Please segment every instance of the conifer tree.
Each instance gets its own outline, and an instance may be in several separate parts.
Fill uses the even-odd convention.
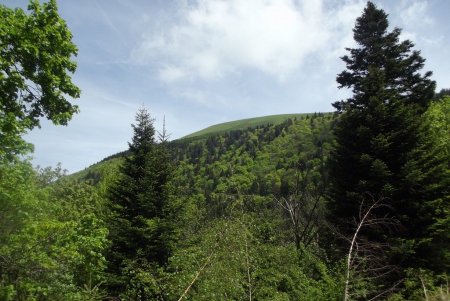
[[[110,291],[114,294],[127,293],[126,298],[145,300],[154,298],[154,293],[147,282],[154,282],[152,271],[165,265],[170,254],[175,237],[175,216],[176,209],[173,202],[169,181],[172,170],[170,159],[164,146],[157,144],[155,138],[154,122],[147,110],[142,108],[136,115],[136,124],[132,125],[134,133],[127,156],[121,170],[121,176],[117,183],[111,188],[110,195],[112,214],[110,229],[110,235],[111,245],[109,257],[109,270],[111,287]]]
[[[431,72],[427,72],[423,75],[419,73],[425,61],[417,50],[412,50],[414,44],[408,40],[399,41],[401,30],[396,28],[389,32],[387,14],[369,1],[361,16],[357,20],[354,30],[354,38],[357,43],[358,48],[347,48],[350,54],[341,57],[348,67],[336,77],[340,88],[350,88],[354,94],[351,98],[334,103],[339,118],[335,130],[337,146],[332,156],[330,167],[330,216],[345,234],[352,232],[347,226],[352,219],[358,216],[361,203],[364,199],[385,200],[391,205],[391,209],[383,209],[376,213],[380,216],[389,215],[400,221],[401,225],[394,236],[397,246],[403,255],[396,259],[401,261],[407,258],[406,254],[415,254],[418,235],[424,235],[428,226],[419,210],[428,201],[421,190],[410,186],[406,180],[411,175],[408,166],[416,152],[421,125],[421,114],[426,111],[434,94],[435,82],[430,79]],[[364,234],[376,242],[386,242],[391,240],[385,229],[370,232],[366,230]],[[410,266],[414,264],[414,256],[412,256],[401,265]],[[419,173],[426,172],[419,169],[414,170]]]

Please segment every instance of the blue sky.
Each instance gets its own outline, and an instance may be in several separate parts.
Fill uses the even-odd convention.
[[[155,128],[160,128],[164,115],[168,130],[175,139],[213,124],[239,119],[273,114],[332,111],[331,103],[346,96],[348,92],[337,89],[336,76],[345,67],[339,58],[345,53],[344,47],[353,46],[352,29],[356,18],[361,14],[365,1],[351,0],[152,0],[59,0],[59,10],[74,35],[73,41],[79,49],[77,70],[72,79],[82,90],[81,98],[74,101],[81,110],[66,127],[57,127],[46,121],[42,122],[42,128],[34,130],[25,137],[35,145],[34,165],[54,166],[59,162],[70,172],[78,171],[112,154],[127,149],[127,143],[131,138],[135,112],[144,104],[156,119]],[[390,24],[403,29],[402,37],[411,39],[426,59],[425,70],[432,70],[439,89],[450,87],[450,21],[450,0],[385,0],[373,2],[388,12]],[[26,7],[26,0],[0,0],[2,4],[12,7]]]

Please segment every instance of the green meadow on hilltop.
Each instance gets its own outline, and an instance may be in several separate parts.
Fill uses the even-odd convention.
[[[182,138],[189,138],[205,136],[215,134],[221,133],[234,130],[243,130],[248,128],[252,128],[258,126],[270,124],[278,124],[283,122],[287,119],[299,118],[309,114],[282,114],[280,115],[274,115],[259,117],[245,119],[227,122],[214,125],[188,135]]]

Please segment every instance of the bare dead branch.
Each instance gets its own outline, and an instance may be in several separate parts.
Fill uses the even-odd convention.
[[[347,256],[346,278],[344,292],[344,301],[347,301],[351,295],[350,290],[352,286],[351,279],[351,275],[358,275],[359,279],[369,281],[379,279],[385,277],[395,271],[397,267],[384,263],[384,249],[389,246],[386,243],[372,242],[361,237],[361,232],[363,228],[369,228],[380,227],[388,229],[393,226],[397,225],[397,221],[387,215],[379,216],[374,215],[375,210],[381,208],[391,208],[388,204],[384,203],[385,199],[381,198],[367,205],[365,200],[361,201],[358,214],[359,220],[354,219],[355,229],[350,239],[346,239],[350,244]],[[398,283],[377,295],[370,300],[374,300],[393,290]]]

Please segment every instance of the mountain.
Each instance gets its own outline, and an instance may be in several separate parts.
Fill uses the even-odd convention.
[[[245,119],[216,124],[196,132],[192,133],[181,138],[170,142],[169,147],[174,151],[180,154],[184,148],[188,149],[193,147],[194,144],[190,145],[195,141],[208,139],[208,137],[212,137],[225,136],[231,133],[234,135],[239,132],[252,131],[258,128],[264,127],[269,128],[273,128],[282,124],[289,120],[299,120],[313,118],[320,116],[325,116],[331,119],[331,113],[296,113],[292,114],[285,114],[264,116]],[[97,184],[103,176],[113,174],[117,171],[122,159],[121,159],[127,152],[125,151],[107,157],[99,162],[69,176],[70,178],[78,181],[85,180],[92,181]]]
[[[296,190],[298,172],[308,171],[308,176],[319,176],[323,171],[330,151],[334,142],[334,137],[331,130],[333,125],[333,115],[319,113],[307,115],[295,115],[276,124],[264,124],[245,128],[248,120],[240,121],[240,129],[221,132],[222,126],[210,127],[211,132],[206,136],[202,135],[203,139],[183,139],[172,141],[169,146],[177,166],[177,175],[174,180],[176,188],[186,196],[195,196],[203,198],[208,205],[208,210],[213,210],[214,204],[221,195],[244,195],[265,199],[271,203],[274,197],[284,196]]]
[[[266,198],[271,201],[275,196],[283,196],[297,189],[296,176],[306,170],[317,178],[322,178],[326,162],[334,141],[332,130],[335,115],[328,113],[316,113],[312,114],[295,114],[275,115],[241,120],[215,125],[177,140],[167,143],[176,167],[176,175],[173,180],[180,194],[187,197],[196,197],[211,202],[220,194],[232,195],[237,193]],[[107,187],[119,174],[119,167],[128,152],[124,151],[111,156],[81,171],[68,176],[69,180]],[[208,210],[215,206],[208,204]]]
[[[217,124],[185,136],[180,139],[183,139],[197,137],[212,135],[231,131],[236,130],[243,130],[248,128],[252,128],[263,125],[271,124],[276,125],[281,123],[289,119],[293,119],[302,117],[308,115],[308,113],[304,113],[302,114],[287,114],[273,115],[251,118],[233,121]]]
[[[180,224],[182,235],[170,260],[168,270],[175,271],[165,280],[168,285],[167,292],[176,301],[193,277],[193,273],[203,265],[201,276],[195,282],[195,289],[190,291],[191,300],[217,300],[218,295],[235,300],[242,299],[250,284],[253,288],[254,300],[338,300],[341,292],[336,288],[340,280],[332,268],[328,268],[322,260],[318,246],[318,232],[323,231],[325,206],[323,197],[327,171],[325,166],[334,142],[332,128],[335,120],[333,114],[317,114],[286,115],[247,119],[213,126],[183,138],[169,142],[168,147],[173,159],[175,170],[170,183],[176,201],[185,213],[175,222]],[[126,152],[121,152],[70,177],[76,181],[93,184],[102,193],[115,182],[119,174],[119,167]],[[293,225],[287,205],[297,207],[295,220],[301,224]],[[303,253],[301,261],[297,261],[299,249]],[[297,268],[300,264],[305,266],[303,270]],[[320,270],[320,276],[312,277]]]

